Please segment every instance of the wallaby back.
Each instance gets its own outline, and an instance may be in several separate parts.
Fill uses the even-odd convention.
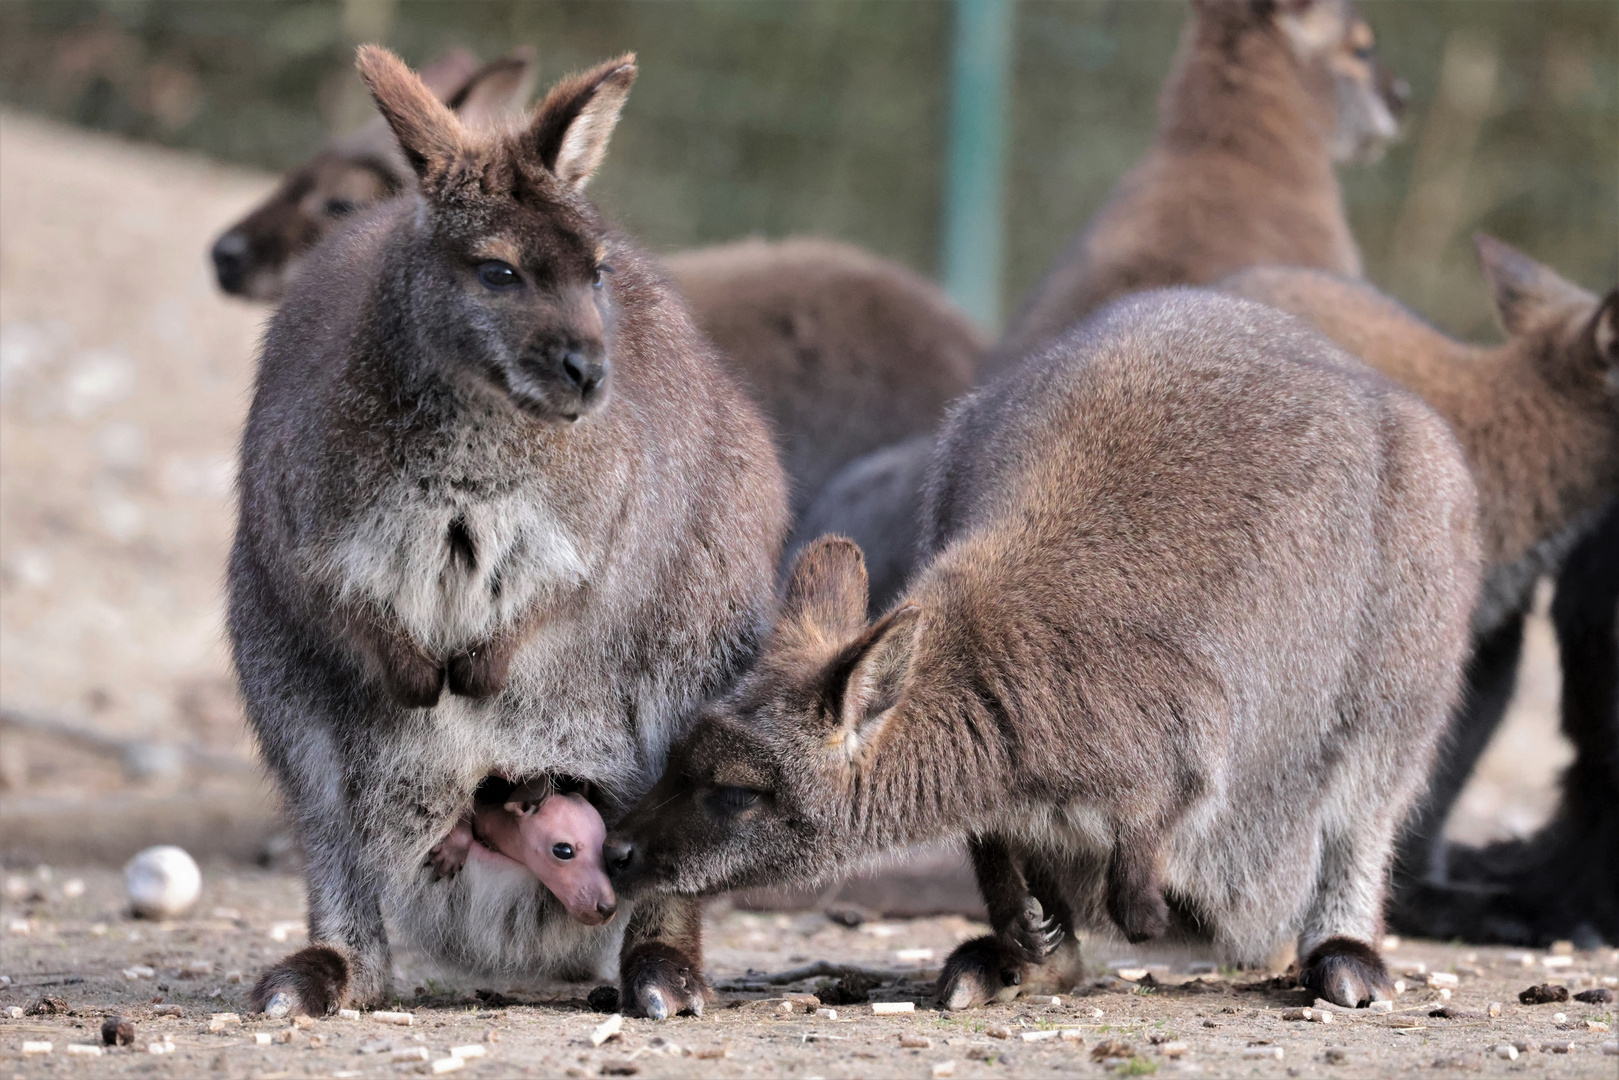
[[[843,243],[799,237],[775,243],[754,240],[678,253],[664,260],[670,276],[691,305],[697,321],[775,427],[791,489],[792,512],[796,520],[837,470],[857,457],[893,441],[933,431],[943,415],[946,404],[968,388],[985,345],[977,330],[936,287],[904,267]]]
[[[1212,283],[1244,267],[1268,264],[1311,266],[1357,277],[1362,265],[1344,213],[1333,162],[1374,156],[1393,135],[1406,91],[1376,61],[1371,30],[1349,0],[1195,0],[1160,100],[1154,144],[1024,302],[985,367],[991,376],[1024,351],[1121,294],[1171,285]]]
[[[824,878],[870,857],[928,840],[969,837],[1032,891],[1035,939],[1042,908],[1066,930],[1116,921],[1127,930],[1211,937],[1229,958],[1258,963],[1294,936],[1316,991],[1349,1006],[1393,991],[1376,951],[1393,834],[1421,786],[1458,685],[1478,576],[1474,489],[1453,435],[1428,407],[1281,312],[1208,293],[1173,291],[1125,299],[1030,356],[1017,372],[966,397],[942,430],[929,489],[929,545],[935,556],[892,611],[871,624],[858,548],[834,537],[806,548],[789,579],[773,635],[758,664],[671,755],[669,770],[607,842],[618,889],[704,892],[762,881]],[[984,1001],[1045,953],[1022,951],[1016,904],[997,904],[1005,882],[982,882],[998,934],[948,969],[942,996],[953,1006]]]
[[[577,976],[598,970],[628,931],[622,971],[627,1009],[655,1015],[702,1005],[700,922],[693,907],[641,908],[602,927],[580,927],[530,874],[501,875],[478,861],[449,881],[434,876],[426,856],[468,813],[485,778],[577,777],[609,817],[652,782],[668,745],[704,696],[723,688],[753,651],[770,604],[785,520],[783,481],[762,418],[725,372],[653,260],[604,222],[584,194],[636,73],[627,57],[558,83],[523,126],[501,131],[469,128],[390,54],[362,50],[361,69],[417,178],[414,189],[337,231],[313,251],[269,326],[240,461],[240,521],[230,569],[231,631],[247,711],[309,857],[311,948],[265,974],[254,1003],[314,1011],[382,997],[390,974],[381,904],[434,956],[479,971]]]
[[[1479,251],[1508,339],[1496,347],[1473,346],[1452,340],[1368,285],[1315,271],[1279,267],[1250,270],[1221,283],[1222,290],[1261,301],[1300,316],[1336,342],[1430,404],[1450,423],[1465,451],[1479,492],[1481,537],[1487,571],[1475,628],[1485,633],[1523,606],[1536,579],[1555,568],[1619,490],[1619,288],[1599,299],[1501,242],[1480,236]]]

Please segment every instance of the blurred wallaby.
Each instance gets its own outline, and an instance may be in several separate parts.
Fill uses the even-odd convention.
[[[1212,283],[1244,267],[1269,264],[1310,266],[1358,277],[1362,266],[1344,211],[1333,163],[1374,157],[1395,134],[1406,91],[1376,60],[1373,32],[1349,0],[1194,0],[1161,99],[1152,149],[1119,182],[1107,203],[1056,262],[1013,318],[985,368],[992,375],[1029,348],[1118,295],[1159,286]]]
[[[1456,430],[1479,488],[1486,577],[1474,623],[1476,641],[1465,701],[1432,789],[1404,842],[1401,861],[1412,889],[1400,897],[1395,914],[1408,933],[1445,928],[1444,936],[1496,936],[1473,911],[1479,890],[1464,888],[1472,901],[1442,888],[1448,877],[1443,823],[1510,701],[1524,614],[1536,579],[1557,572],[1565,556],[1619,494],[1619,288],[1600,299],[1499,241],[1480,235],[1477,249],[1509,340],[1492,348],[1453,341],[1371,287],[1316,271],[1274,268],[1247,271],[1223,283],[1221,288],[1298,314],[1351,352],[1429,402]],[[1585,591],[1577,580],[1562,587]]]
[[[691,901],[637,903],[604,926],[581,926],[527,869],[475,860],[449,879],[434,873],[429,855],[474,808],[476,791],[494,777],[513,784],[555,775],[578,778],[608,821],[649,787],[696,706],[729,683],[764,633],[785,524],[784,484],[762,418],[728,376],[651,259],[604,222],[582,191],[600,162],[637,70],[628,56],[557,83],[525,124],[498,131],[468,128],[390,52],[367,46],[358,65],[420,183],[337,231],[309,255],[269,327],[241,453],[239,526],[230,566],[230,627],[247,711],[308,857],[310,946],[265,972],[250,997],[255,1009],[317,1013],[383,1000],[391,971],[383,911],[439,960],[508,977],[587,977],[618,954],[625,1008],[656,1017],[703,1007],[699,907]]]
[[[330,231],[359,211],[415,186],[415,175],[385,120],[379,115],[353,133],[329,139],[310,160],[288,172],[268,198],[222,234],[210,251],[219,287],[226,292],[257,300],[279,300],[304,255]],[[533,50],[523,47],[480,67],[471,53],[456,48],[421,71],[422,81],[470,126],[487,126],[501,119],[509,109],[520,108],[533,90]]]
[[[1067,966],[1074,952],[1049,959],[1055,938],[1111,922],[1136,940],[1166,932],[1214,942],[1227,959],[1257,964],[1295,938],[1309,988],[1348,1007],[1394,992],[1377,950],[1393,835],[1420,790],[1457,689],[1477,583],[1476,495],[1453,434],[1429,408],[1291,318],[1257,304],[1190,290],[1129,297],[1035,352],[1014,373],[968,396],[942,429],[929,482],[926,544],[934,557],[892,611],[870,624],[860,551],[841,537],[810,545],[795,563],[772,636],[753,671],[703,715],[651,792],[611,832],[604,852],[619,895],[693,895],[762,882],[822,878],[910,843],[968,838],[996,934],[958,947],[941,975],[941,1000],[954,1009],[1015,993],[1034,965]]]
[[[797,519],[837,470],[861,455],[899,439],[932,432],[942,419],[946,404],[969,388],[985,345],[978,331],[936,287],[902,266],[847,244],[808,238],[774,242],[753,240],[678,253],[664,260],[673,282],[687,299],[699,325],[730,362],[732,370],[774,424],[791,487],[790,504]]]
[[[1333,162],[1372,158],[1394,134],[1407,90],[1376,61],[1372,30],[1348,0],[1194,0],[1161,100],[1154,146],[1117,185],[1110,199],[1049,270],[981,365],[980,380],[995,377],[1030,348],[1119,295],[1159,286],[1211,283],[1241,268],[1269,263],[1314,266],[1358,276],[1361,262],[1343,210]],[[911,511],[921,500],[915,484],[926,471],[930,446],[917,439],[853,463],[824,487],[790,546],[800,545],[829,528],[842,526],[870,546],[873,610],[885,608],[914,568],[921,525]]]

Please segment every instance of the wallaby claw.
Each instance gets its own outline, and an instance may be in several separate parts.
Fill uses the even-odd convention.
[[[1003,951],[1024,964],[1039,964],[1057,948],[1066,936],[1066,931],[1054,917],[1046,917],[1039,901],[1031,896],[1026,898],[1023,911],[1016,922],[997,934],[997,942]]]

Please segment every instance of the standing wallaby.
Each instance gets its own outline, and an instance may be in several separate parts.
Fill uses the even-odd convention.
[[[1374,157],[1395,134],[1406,91],[1375,59],[1373,31],[1348,0],[1195,0],[1161,97],[1154,144],[1120,181],[1106,204],[1056,262],[1010,322],[987,367],[988,374],[1120,294],[1169,285],[1211,283],[1245,267],[1270,264],[1310,266],[1358,277],[1362,265],[1344,211],[1333,163]]]
[[[1015,372],[966,398],[942,430],[928,487],[928,549],[935,554],[894,610],[870,624],[860,551],[843,538],[825,538],[800,555],[760,662],[672,753],[666,774],[609,836],[604,854],[620,895],[698,895],[740,885],[827,877],[872,856],[947,837],[969,841],[996,934],[959,946],[941,975],[940,998],[953,1009],[1012,994],[1063,935],[1111,921],[1136,940],[1166,932],[1213,941],[1228,960],[1257,964],[1295,938],[1309,988],[1350,1007],[1394,992],[1377,950],[1393,835],[1423,783],[1458,683],[1478,577],[1475,492],[1453,435],[1429,409],[1286,315],[1211,293],[1171,291],[1125,299],[1031,355]]]
[[[283,295],[302,258],[329,232],[360,211],[414,187],[416,177],[386,122],[379,115],[351,134],[329,139],[310,160],[289,171],[269,196],[217,239],[210,252],[219,286],[225,292],[256,300],[277,300]],[[487,126],[528,100],[533,76],[533,52],[525,47],[480,67],[471,53],[457,48],[421,71],[422,81],[470,127]]]
[[[1453,341],[1371,287],[1316,271],[1276,268],[1250,270],[1221,284],[1222,289],[1298,314],[1352,353],[1430,403],[1452,425],[1467,455],[1479,492],[1485,575],[1481,600],[1473,621],[1476,639],[1467,693],[1431,791],[1402,844],[1403,891],[1398,894],[1394,917],[1406,932],[1498,938],[1484,909],[1496,902],[1471,885],[1449,890],[1443,824],[1510,701],[1525,611],[1536,579],[1557,572],[1564,558],[1619,494],[1619,288],[1600,299],[1497,240],[1480,235],[1477,249],[1509,340],[1498,347],[1476,347]],[[1583,593],[1587,587],[1572,581],[1563,586]],[[1619,797],[1619,775],[1608,786]]]
[[[452,878],[435,873],[430,855],[472,810],[485,783],[576,777],[609,821],[655,780],[668,747],[706,696],[724,689],[754,651],[766,622],[785,523],[784,484],[762,419],[722,368],[651,259],[602,221],[582,190],[600,162],[637,70],[628,56],[556,84],[522,127],[470,130],[390,52],[364,47],[358,66],[419,180],[414,189],[338,231],[309,255],[268,329],[241,455],[239,525],[230,567],[230,628],[247,711],[306,853],[311,945],[268,970],[250,995],[254,1009],[316,1013],[383,1000],[391,973],[383,910],[439,960],[506,976],[590,977],[617,953],[625,1008],[655,1017],[703,1007],[700,908],[689,900],[639,902],[602,927],[576,923],[529,869],[472,859]]]
[[[1211,283],[1245,267],[1270,263],[1313,266],[1358,276],[1361,262],[1344,213],[1333,162],[1373,157],[1394,134],[1407,89],[1377,62],[1372,31],[1348,0],[1195,0],[1160,100],[1155,144],[1119,183],[1108,201],[1037,286],[980,367],[980,382],[997,376],[1029,349],[1117,296],[1154,287]],[[853,463],[831,481],[807,511],[792,543],[795,547],[830,529],[842,528],[862,541],[870,562],[874,611],[887,607],[915,568],[921,523],[914,515],[932,444],[915,438]]]

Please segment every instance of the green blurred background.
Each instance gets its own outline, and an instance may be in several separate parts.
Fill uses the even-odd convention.
[[[0,100],[76,123],[277,170],[304,158],[329,129],[355,126],[368,108],[350,66],[356,40],[383,40],[415,64],[460,44],[487,58],[524,42],[538,48],[541,82],[628,49],[638,51],[643,72],[594,193],[610,213],[656,250],[666,251],[748,235],[824,234],[848,240],[938,275],[954,6],[944,0],[346,0],[14,0],[0,5]],[[1468,240],[1477,228],[1502,236],[1594,290],[1619,280],[1619,4],[1612,0],[1374,0],[1363,5],[1387,63],[1413,86],[1405,138],[1382,162],[1343,171],[1352,222],[1373,280],[1443,327],[1479,339],[1495,334]],[[1012,308],[1149,142],[1155,102],[1186,9],[1179,0],[1017,0],[1014,21],[1002,312]]]

